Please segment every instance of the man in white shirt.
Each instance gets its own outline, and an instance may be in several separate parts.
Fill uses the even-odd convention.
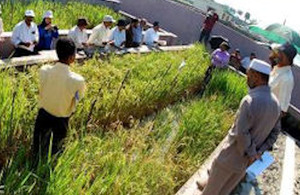
[[[273,55],[275,54],[275,58],[278,58],[274,61],[277,61],[277,65],[275,65],[271,73],[270,78],[269,84],[271,88],[272,91],[275,95],[279,101],[283,116],[288,110],[291,97],[294,86],[294,79],[291,67],[293,64],[293,60],[297,53],[297,51],[293,45],[288,43],[287,43],[278,47],[274,47],[272,48],[273,52],[272,56]]]
[[[77,26],[75,26],[69,31],[68,38],[72,39],[76,45],[77,51],[81,51],[88,47],[88,35],[86,31],[86,27],[88,26],[88,22],[87,19],[83,18],[79,18],[77,24]]]
[[[34,156],[38,156],[40,153],[43,157],[49,151],[48,148],[50,143],[51,133],[52,135],[52,154],[57,153],[61,148],[61,143],[67,134],[69,119],[75,109],[77,102],[83,97],[85,89],[85,81],[82,76],[71,71],[70,66],[75,60],[76,47],[74,42],[68,38],[62,38],[57,41],[56,47],[56,51],[59,61],[54,66],[48,65],[43,66],[40,70],[39,108],[40,107],[36,121],[34,130],[33,153]]]
[[[121,19],[119,20],[118,21],[117,26],[112,29],[112,32],[110,36],[109,41],[108,43],[112,46],[113,46],[117,48],[121,48],[125,46],[126,37],[126,33],[125,31],[126,27],[126,23],[125,20]]]
[[[240,71],[243,71],[241,72],[246,73],[246,71],[249,67],[250,64],[252,60],[256,58],[256,54],[255,53],[251,53],[250,56],[243,58],[243,60],[241,62]]]
[[[39,38],[39,34],[37,26],[33,21],[35,16],[34,12],[31,10],[27,10],[25,13],[25,20],[19,23],[15,26],[13,31],[11,40],[14,45],[16,49],[12,57],[16,57],[33,55],[37,54],[36,47],[38,43]]]
[[[89,48],[85,49],[86,54],[91,57],[95,52],[100,52],[104,51],[104,48],[108,41],[111,33],[111,27],[112,25],[115,21],[112,16],[108,15],[107,15],[103,17],[103,22],[94,28],[93,27],[92,33],[89,38],[88,41],[88,47]]]
[[[159,26],[159,22],[154,22],[153,24],[153,28],[148,29],[145,33],[144,38],[144,43],[149,46],[154,46],[159,43],[159,41],[158,43],[159,37],[158,32],[160,27]]]

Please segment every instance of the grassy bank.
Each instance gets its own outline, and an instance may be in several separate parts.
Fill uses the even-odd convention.
[[[35,21],[37,24],[41,23],[44,12],[48,10],[52,10],[54,14],[54,18],[52,23],[56,25],[61,29],[69,29],[76,25],[78,17],[86,17],[90,24],[87,28],[92,28],[102,22],[103,16],[108,14],[113,16],[116,19],[120,18],[121,16],[110,9],[104,6],[92,5],[76,1],[68,1],[67,5],[59,2],[36,0],[30,1],[18,0],[5,0],[1,3],[2,7],[2,17],[4,24],[4,31],[12,31],[14,27],[18,22],[22,21],[24,16],[25,10],[30,9],[34,10],[35,14],[36,14]]]

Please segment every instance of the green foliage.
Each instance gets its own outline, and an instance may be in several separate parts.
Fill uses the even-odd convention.
[[[20,147],[0,176],[0,185],[5,184],[5,193],[34,194],[174,194],[199,167],[224,137],[233,121],[235,112],[241,99],[246,93],[246,85],[242,78],[234,73],[225,71],[215,71],[207,90],[201,99],[195,98],[190,101],[175,102],[182,99],[182,95],[189,96],[200,84],[209,61],[201,46],[197,46],[187,51],[168,53],[155,53],[144,55],[128,55],[120,57],[114,56],[104,62],[93,59],[86,62],[81,66],[74,66],[73,69],[84,76],[88,84],[88,90],[84,100],[78,106],[77,112],[72,118],[72,128],[65,142],[65,151],[57,160],[50,159],[45,163],[39,165],[37,170],[32,171],[28,158],[29,144]],[[21,110],[25,110],[25,118],[33,123],[37,109],[34,108],[33,114],[26,114],[26,105],[33,105],[37,100],[37,71],[35,67],[27,73],[20,73],[15,77],[9,72],[0,73],[1,82],[6,84],[5,92],[0,92],[0,97],[11,98],[16,81],[27,84],[16,96],[16,103],[25,98],[24,103],[18,105]],[[112,121],[125,119],[130,115],[140,119],[154,109],[161,110],[153,117],[148,117],[134,122],[129,130],[119,125],[115,130],[106,132],[100,124],[105,123],[108,119]],[[99,95],[89,127],[86,128],[85,123],[91,102]],[[119,99],[113,107],[119,89],[128,69],[130,72],[120,93]],[[22,136],[30,139],[32,130],[19,131]],[[183,59],[188,64],[179,72],[178,67]],[[23,122],[19,122],[21,130],[29,128],[29,122],[23,126]],[[10,114],[10,103],[6,115]],[[98,94],[100,86],[103,94]],[[2,142],[2,131],[1,142],[5,147],[6,142]],[[165,108],[169,103],[176,103]]]
[[[38,24],[42,22],[43,14],[48,10],[52,10],[54,15],[52,23],[56,25],[61,29],[69,29],[76,25],[78,17],[83,17],[87,18],[90,24],[87,28],[92,28],[102,22],[104,15],[112,15],[115,19],[119,19],[121,16],[105,6],[93,5],[88,4],[76,1],[69,1],[65,4],[58,2],[49,1],[45,0],[37,0],[29,1],[5,0],[2,4],[2,17],[4,24],[4,31],[12,31],[16,24],[23,20],[24,16],[25,10],[30,9],[34,11],[36,16],[34,21]]]

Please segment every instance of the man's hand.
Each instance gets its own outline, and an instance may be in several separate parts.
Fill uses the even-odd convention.
[[[252,157],[250,157],[248,166],[249,166],[255,162],[255,161],[260,159],[261,161],[261,157],[262,155],[263,154],[259,153],[258,154]]]
[[[23,45],[27,47],[30,47],[31,43],[27,42],[23,42],[25,43],[21,43],[20,45]]]
[[[52,30],[52,25],[50,24],[46,26],[45,29],[46,30]]]

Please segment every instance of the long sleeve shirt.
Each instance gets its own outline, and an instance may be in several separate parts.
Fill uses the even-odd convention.
[[[38,42],[39,40],[39,34],[38,29],[35,23],[31,22],[31,25],[29,26],[24,22],[26,21],[22,21],[15,26],[13,31],[11,40],[15,47],[18,47],[20,43],[29,43]]]
[[[152,28],[148,29],[145,33],[144,38],[144,43],[149,46],[154,46],[155,42],[156,42],[160,39],[159,38],[158,32],[157,32]]]
[[[85,88],[85,82],[83,77],[73,72],[71,72],[69,66],[65,64],[58,62],[53,66],[47,65],[43,66],[40,70],[40,85],[39,104],[40,108],[42,108],[52,115],[56,117],[70,117],[75,110],[76,105],[79,100],[84,96]]]
[[[220,68],[223,68],[227,66],[229,62],[230,56],[230,55],[227,51],[223,51],[220,49],[216,49],[212,54],[212,58],[211,62],[213,66]]]
[[[272,143],[267,141],[269,136],[274,128],[279,118],[280,114],[280,109],[278,101],[274,95],[271,92],[270,88],[267,86],[261,86],[250,90],[249,94],[243,98],[241,102],[239,110],[238,110],[235,122],[228,134],[226,141],[222,150],[217,158],[217,162],[218,161],[234,171],[244,171],[249,163],[249,159],[254,156],[258,154],[258,152],[265,152],[260,149],[268,149]]]
[[[112,29],[112,32],[110,36],[109,40],[114,42],[114,45],[117,47],[121,47],[124,42],[125,44],[126,38],[126,34],[125,30],[121,31],[120,31],[118,27],[116,27]]]
[[[111,29],[104,26],[104,24],[101,24],[92,29],[92,33],[89,38],[88,41],[89,44],[94,44],[96,46],[104,46],[103,43],[104,42],[108,42],[111,33]]]
[[[77,49],[81,49],[84,48],[83,44],[81,43],[87,43],[88,39],[88,35],[86,31],[87,30],[80,30],[78,26],[76,26],[72,28],[69,32],[68,37],[72,39],[75,43]]]
[[[272,91],[275,95],[279,101],[281,108],[282,112],[287,112],[291,98],[293,89],[294,87],[294,79],[293,74],[291,68],[291,66],[287,66],[279,68],[276,65],[271,73],[269,81],[269,87],[270,85]]]
[[[43,27],[40,25],[39,27],[38,25],[39,33],[39,38],[38,49],[41,50],[50,50],[52,45],[53,39],[58,37],[59,36],[58,29],[49,30],[45,30],[45,27]]]

